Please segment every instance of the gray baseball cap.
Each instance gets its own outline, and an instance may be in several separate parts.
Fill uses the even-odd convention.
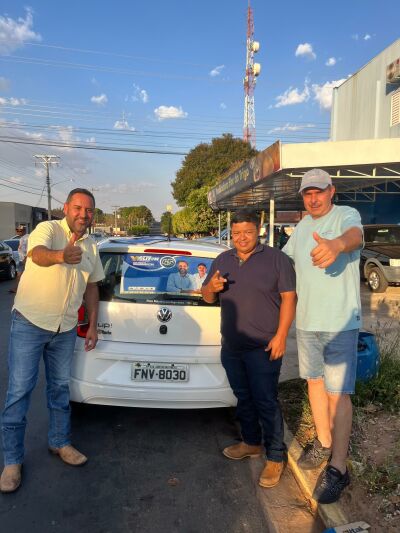
[[[332,181],[330,175],[325,171],[321,169],[313,169],[306,172],[303,176],[300,187],[299,192],[300,193],[307,188],[317,188],[323,190],[327,188],[328,186],[332,185]]]

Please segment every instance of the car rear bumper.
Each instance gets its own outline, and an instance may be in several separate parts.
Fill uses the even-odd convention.
[[[393,283],[400,284],[400,267],[383,266],[384,275],[389,283]]]
[[[229,386],[227,387],[215,389],[188,389],[180,390],[175,386],[167,389],[154,387],[150,389],[142,388],[138,386],[127,387],[112,385],[102,385],[94,383],[90,383],[72,378],[70,384],[70,397],[71,401],[89,404],[109,405],[116,406],[150,408],[183,409],[212,408],[230,407],[236,405],[236,400]]]
[[[77,342],[72,364],[70,387],[70,397],[72,401],[93,404],[138,407],[190,409],[191,408],[201,408],[228,407],[236,405],[236,400],[229,385],[225,371],[220,362],[220,346],[198,347],[186,346],[179,349],[175,346],[173,353],[165,353],[165,348],[155,345],[138,345],[127,343],[99,343],[98,348],[90,352],[85,352],[80,338]],[[189,380],[183,382],[137,381],[132,380],[132,367],[136,362],[156,363],[171,363],[188,366]],[[151,346],[155,349],[149,354]],[[117,344],[120,350],[115,351]]]

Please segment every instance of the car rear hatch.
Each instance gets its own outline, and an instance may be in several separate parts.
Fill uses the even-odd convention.
[[[99,340],[110,341],[159,344],[214,346],[220,344],[220,315],[218,306],[206,304],[202,301],[200,291],[201,283],[206,277],[199,278],[199,271],[209,270],[212,259],[182,254],[144,252],[142,253],[112,252],[100,252],[106,278],[100,285],[100,299],[98,323]]]

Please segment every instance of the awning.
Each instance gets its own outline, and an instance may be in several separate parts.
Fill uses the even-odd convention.
[[[278,141],[231,173],[210,190],[208,197],[209,205],[215,210],[234,210],[245,206],[269,210],[270,200],[274,200],[276,210],[300,210],[304,207],[298,192],[302,176],[308,169],[321,168],[327,171],[331,176],[337,192],[337,201],[354,202],[374,202],[377,194],[400,194],[400,137],[392,139],[378,139],[292,144],[283,145]]]

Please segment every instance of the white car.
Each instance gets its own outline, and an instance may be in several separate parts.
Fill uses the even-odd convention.
[[[203,302],[199,288],[201,283],[198,271],[210,268],[213,259],[227,248],[197,241],[171,240],[161,237],[112,238],[98,245],[106,279],[99,283],[100,299],[98,323],[99,340],[96,348],[88,353],[84,351],[85,313],[81,307],[77,339],[73,361],[70,387],[71,401],[107,405],[160,408],[204,408],[233,406],[236,402],[220,360],[220,307]]]

